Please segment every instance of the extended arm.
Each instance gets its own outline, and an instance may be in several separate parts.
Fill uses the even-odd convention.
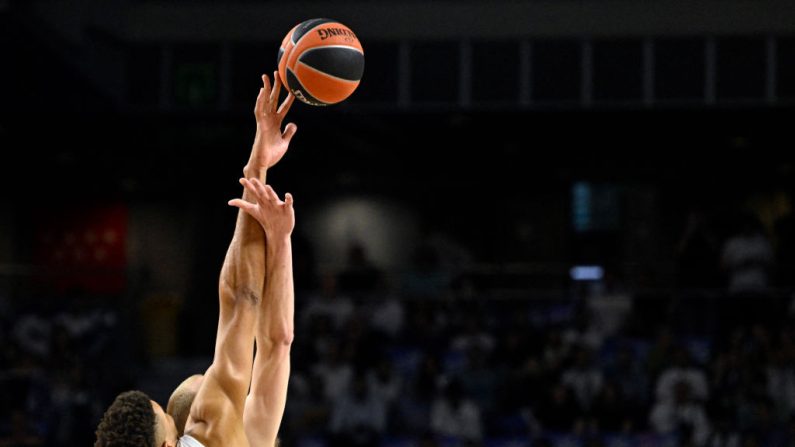
[[[204,388],[216,386],[230,399],[234,407],[242,412],[245,399],[250,383],[256,323],[262,296],[266,264],[265,235],[259,223],[245,212],[239,211],[235,231],[222,268],[219,281],[219,295],[220,311],[214,359],[196,398],[200,403]],[[244,169],[244,175],[264,179],[267,170],[282,158],[296,129],[294,124],[288,124],[282,133],[281,124],[294,99],[290,94],[279,107],[278,100],[281,84],[275,76],[273,87],[267,76],[263,76],[263,87],[259,93],[254,111],[257,124],[257,130],[250,157]],[[248,202],[257,200],[248,189],[244,189],[242,200]]]
[[[293,338],[294,304],[291,235],[294,225],[293,197],[288,193],[283,203],[271,188],[254,179],[243,181],[246,187],[256,198],[256,203],[252,204],[240,200],[230,201],[232,205],[239,206],[260,221],[267,236],[267,278],[256,331],[257,354],[255,358],[250,392],[246,402],[244,417],[247,436],[253,447],[272,447],[275,443],[285,406],[290,368],[290,348]]]

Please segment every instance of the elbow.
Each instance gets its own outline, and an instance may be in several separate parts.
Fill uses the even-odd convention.
[[[288,347],[292,345],[294,338],[294,333],[292,329],[287,329],[279,331],[275,331],[270,334],[269,338],[274,347],[282,346],[283,347]]]
[[[293,338],[294,336],[292,328],[285,328],[281,329],[272,329],[267,332],[267,338],[271,349],[275,349],[288,348],[288,351],[293,342]]]
[[[267,337],[273,346],[289,346],[293,343],[294,337],[294,326],[292,316],[284,315],[274,315],[267,325],[265,333]]]

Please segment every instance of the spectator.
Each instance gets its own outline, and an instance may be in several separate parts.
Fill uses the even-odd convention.
[[[311,321],[320,317],[324,317],[328,318],[334,329],[339,329],[344,325],[353,313],[354,307],[352,300],[347,296],[340,293],[337,287],[337,280],[335,276],[330,274],[322,275],[321,282],[321,289],[318,293],[309,295],[308,303],[301,314],[301,318],[304,326],[308,326]]]
[[[307,350],[316,362],[326,359],[329,355],[330,350],[335,349],[339,349],[339,343],[330,318],[324,315],[317,315],[308,322],[308,326],[306,330],[306,336],[308,343]]]
[[[617,273],[609,269],[605,273],[603,284],[597,289],[592,291],[586,302],[589,318],[589,332],[595,334],[599,340],[615,336],[624,326],[627,317],[632,310],[633,299],[621,282]]]
[[[657,382],[655,391],[658,402],[670,402],[675,398],[678,384],[684,382],[687,386],[687,397],[702,402],[706,400],[709,392],[706,374],[699,368],[692,365],[689,353],[684,347],[679,346],[674,351],[673,360],[673,364],[669,367],[663,370]]]
[[[705,446],[710,433],[710,427],[704,407],[696,400],[692,398],[689,381],[682,381],[674,382],[672,389],[672,395],[670,399],[660,400],[652,409],[649,420],[652,427],[657,433],[664,435],[678,435],[683,442],[698,446]]]
[[[353,369],[351,364],[345,357],[340,346],[334,343],[329,346],[329,349],[325,359],[315,365],[313,373],[319,377],[323,385],[323,394],[328,402],[334,402],[339,398],[347,393],[353,376]]]
[[[582,301],[575,305],[573,319],[562,333],[562,339],[567,353],[580,346],[586,346],[593,350],[599,350],[604,343],[606,334],[602,330],[599,324],[597,324],[593,316],[590,312],[587,302]]]
[[[453,336],[450,345],[451,349],[458,351],[466,351],[470,349],[475,348],[485,353],[491,353],[496,344],[496,339],[492,332],[487,330],[483,327],[482,318],[474,313],[465,317],[465,326],[463,332]]]
[[[52,325],[52,320],[36,313],[28,313],[17,320],[13,330],[14,341],[25,353],[42,360],[48,357],[50,353],[50,344]]]
[[[92,298],[81,291],[77,290],[72,292],[68,298],[69,305],[67,309],[55,315],[53,319],[55,324],[64,328],[71,339],[75,341],[82,354],[87,357],[94,357],[102,353],[111,343],[111,334],[117,322],[117,316],[115,312],[109,309],[104,309],[92,300]]]
[[[769,285],[769,273],[774,261],[773,249],[768,239],[765,235],[761,224],[756,217],[750,214],[743,214],[740,219],[739,231],[725,242],[722,250],[721,263],[728,276],[728,292],[733,295],[767,293]]]
[[[714,422],[712,431],[706,445],[708,447],[741,447],[741,438],[740,433],[736,429],[731,422],[731,417],[725,412],[721,412],[713,417]]]
[[[481,441],[483,434],[481,412],[477,404],[470,399],[464,396],[463,388],[458,380],[453,380],[446,387],[443,394],[435,399],[431,411],[431,428],[436,435],[455,437],[467,441]]]
[[[727,274],[729,299],[719,309],[720,334],[724,336],[731,332],[732,328],[758,323],[777,323],[783,314],[769,294],[770,274],[774,270],[775,258],[773,249],[758,218],[750,213],[745,213],[740,216],[736,233],[725,241],[722,252],[721,266]],[[748,300],[761,299],[767,300],[764,306],[747,306]]]
[[[380,436],[384,433],[386,425],[386,403],[368,389],[367,381],[362,375],[357,375],[354,379],[350,390],[339,396],[333,408],[329,427],[334,439],[333,445],[343,447],[377,447],[380,442]]]
[[[392,414],[397,401],[400,398],[402,390],[402,382],[401,378],[395,371],[390,361],[386,359],[381,359],[374,370],[368,371],[366,379],[369,393],[386,406],[386,411],[388,416]]]
[[[591,352],[588,348],[581,346],[575,350],[574,357],[574,364],[563,372],[561,383],[572,389],[580,407],[585,410],[590,409],[593,399],[600,393],[603,383],[603,376],[601,371],[593,364]]]
[[[376,302],[371,309],[370,326],[374,331],[393,340],[399,336],[404,324],[404,316],[405,312],[403,300],[396,296],[389,294],[383,299]]]

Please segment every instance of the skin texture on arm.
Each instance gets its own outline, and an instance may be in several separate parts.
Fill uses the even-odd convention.
[[[238,214],[237,222],[234,235],[225,259],[221,274],[219,292],[222,301],[228,296],[247,297],[259,302],[263,289],[265,262],[265,235],[257,221],[242,210]],[[279,107],[278,100],[281,87],[277,72],[274,72],[274,82],[273,86],[266,75],[262,75],[263,87],[259,92],[254,111],[257,127],[254,141],[249,159],[243,170],[244,176],[265,182],[267,169],[274,165],[283,157],[297,128],[292,122],[287,125],[284,132],[281,131],[281,125],[294,99],[291,93]],[[249,190],[244,188],[242,200],[250,202],[254,200]]]
[[[191,408],[185,432],[210,445],[248,445],[243,429],[243,412],[252,374],[255,331],[263,290],[266,262],[265,235],[259,223],[245,212],[239,211],[235,231],[224,261],[219,280],[219,318],[213,363],[207,371]],[[260,90],[254,112],[257,123],[257,131],[250,157],[243,174],[264,179],[267,169],[279,161],[284,154],[296,129],[295,124],[289,124],[281,132],[281,124],[294,98],[289,94],[281,106],[277,108],[280,85],[278,78],[272,88],[268,76],[263,76],[263,86]],[[244,190],[242,201],[255,200],[248,190]]]
[[[246,433],[252,447],[272,447],[275,443],[285,406],[290,368],[290,347],[293,339],[294,297],[291,242],[290,238],[295,222],[292,197],[289,193],[285,195],[285,200],[281,201],[271,187],[263,184],[256,179],[243,180],[244,187],[255,197],[255,203],[238,200],[230,201],[230,205],[239,207],[261,223],[267,238],[267,278],[256,332],[257,354],[254,361],[251,389],[245,404],[244,418]]]

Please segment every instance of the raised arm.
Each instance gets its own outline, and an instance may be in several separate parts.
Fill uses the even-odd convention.
[[[207,423],[216,417],[215,412],[227,412],[231,410],[242,419],[244,405],[251,378],[256,323],[262,296],[266,264],[265,235],[259,223],[242,210],[238,215],[235,231],[224,261],[219,280],[219,317],[214,358],[191,408],[189,421]],[[274,85],[263,75],[263,86],[260,90],[254,111],[257,125],[257,131],[249,159],[244,169],[244,175],[264,179],[268,169],[282,158],[296,129],[294,124],[289,124],[281,132],[281,124],[294,99],[290,94],[280,106],[278,102],[280,83],[274,72]],[[255,201],[248,189],[244,189],[242,201]]]
[[[242,404],[248,390],[252,363],[253,341],[253,327],[248,324],[250,315],[237,315],[239,305],[243,304],[246,312],[249,305],[259,305],[262,295],[265,272],[265,237],[259,223],[244,212],[239,212],[235,232],[222,268],[219,282],[220,314],[214,361],[217,372],[223,376],[221,381],[226,391]],[[244,169],[244,175],[264,180],[268,169],[283,157],[297,128],[290,122],[282,133],[281,124],[295,97],[289,94],[280,107],[278,102],[281,84],[275,71],[273,86],[266,75],[262,75],[263,87],[259,91],[254,112],[257,126],[255,138],[249,159]],[[244,188],[243,201],[253,201],[249,191]]]
[[[229,203],[239,207],[257,219],[264,229],[267,239],[267,278],[256,333],[257,352],[254,363],[250,393],[246,401],[244,418],[246,433],[252,447],[270,447],[274,446],[285,407],[290,369],[290,347],[293,339],[294,299],[291,241],[291,235],[295,222],[292,197],[289,193],[285,195],[285,200],[281,201],[271,187],[263,184],[255,179],[242,181],[246,188],[256,198],[256,203],[250,203],[240,200],[234,200]]]
[[[246,297],[259,302],[263,288],[265,261],[265,253],[264,249],[265,235],[256,220],[241,210],[238,215],[235,231],[222,268],[219,287],[219,292],[222,302],[230,298]],[[274,72],[274,82],[273,86],[266,75],[262,75],[263,87],[259,91],[254,112],[257,127],[254,141],[249,159],[243,170],[244,177],[256,178],[265,183],[267,170],[283,157],[297,128],[294,123],[288,123],[283,133],[280,127],[294,99],[290,93],[280,107],[278,101],[281,85],[277,72]],[[242,199],[249,202],[253,200],[249,191],[244,188]]]

